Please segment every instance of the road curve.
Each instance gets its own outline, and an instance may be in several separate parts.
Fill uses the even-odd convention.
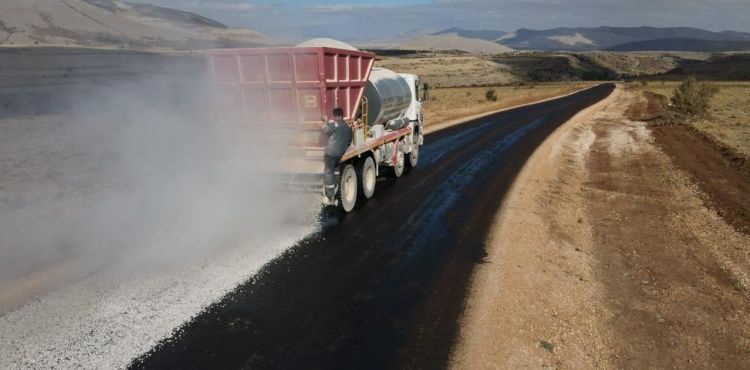
[[[483,261],[485,239],[506,192],[528,157],[551,132],[578,112],[608,96],[615,86],[604,84],[566,97],[485,117],[429,135],[422,150],[419,166],[410,174],[397,180],[387,179],[378,183],[375,197],[361,205],[354,213],[335,219],[335,224],[304,240],[263,268],[261,272],[187,324],[174,336],[131,364],[132,368],[159,369],[211,368],[216,369],[378,369],[395,368],[434,369],[445,368],[458,333],[458,320],[462,312],[472,269]]]

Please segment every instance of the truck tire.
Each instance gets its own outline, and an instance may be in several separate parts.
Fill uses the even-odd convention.
[[[358,185],[357,174],[351,163],[346,163],[341,173],[341,181],[338,194],[337,196],[339,205],[345,212],[349,212],[354,209],[355,205],[356,205]]]
[[[396,156],[396,163],[391,167],[391,173],[394,177],[398,178],[402,176],[404,172],[405,166],[405,157],[404,153],[399,151]]]
[[[357,173],[359,180],[359,193],[366,199],[370,199],[373,195],[375,191],[377,172],[373,158],[368,156],[358,164],[358,169]]]
[[[409,154],[407,160],[407,166],[409,169],[414,168],[416,167],[418,162],[419,156],[419,146],[416,142],[413,146],[412,150]]]

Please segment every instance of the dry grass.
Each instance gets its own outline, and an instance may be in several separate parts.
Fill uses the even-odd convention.
[[[653,53],[649,54],[600,52],[592,52],[588,53],[582,53],[581,56],[589,59],[589,61],[623,75],[640,76],[654,75],[667,72],[673,69],[678,65],[676,57],[670,55]]]
[[[489,87],[440,88],[430,90],[430,97],[425,106],[425,117],[426,125],[435,125],[458,118],[532,102],[572,92],[595,84],[583,82],[579,83],[562,83],[516,86],[506,86],[492,87],[495,91],[498,100],[494,102],[487,101],[485,95]]]
[[[713,97],[710,112],[710,118],[697,120],[690,123],[696,128],[712,136],[723,143],[736,149],[745,155],[750,156],[750,82],[721,82],[716,84],[720,91]],[[649,91],[670,97],[678,84],[677,82],[653,83],[647,86],[637,86],[636,88],[643,91]]]
[[[403,73],[410,73],[419,75],[422,81],[433,87],[450,87],[480,85],[505,84],[520,80],[511,73],[510,67],[478,56],[466,55],[437,54],[421,54],[416,57],[391,57],[378,61],[376,66],[386,68]]]

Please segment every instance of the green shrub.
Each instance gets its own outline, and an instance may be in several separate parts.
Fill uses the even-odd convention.
[[[672,110],[679,114],[686,116],[690,118],[697,117],[705,117],[709,115],[711,99],[718,91],[718,88],[712,84],[698,81],[695,77],[691,76],[677,87],[671,99],[671,106]]]
[[[496,90],[493,88],[491,88],[487,90],[485,94],[485,97],[487,101],[496,102],[498,98],[496,94]]]

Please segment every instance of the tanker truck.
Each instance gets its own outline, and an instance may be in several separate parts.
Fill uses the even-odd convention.
[[[216,97],[216,104],[224,115],[230,115],[244,125],[262,130],[266,146],[270,142],[280,148],[268,171],[273,172],[282,188],[304,191],[322,192],[323,158],[326,138],[320,134],[323,124],[334,107],[344,110],[344,118],[354,131],[353,141],[342,159],[339,174],[340,184],[334,199],[324,199],[325,206],[332,204],[347,212],[353,211],[357,201],[372,198],[376,191],[376,181],[379,176],[400,177],[416,166],[419,159],[419,148],[424,142],[422,104],[426,91],[420,100],[420,79],[416,75],[396,73],[387,69],[373,67],[375,54],[348,48],[310,46],[280,48],[219,49],[207,52],[210,74]]]

